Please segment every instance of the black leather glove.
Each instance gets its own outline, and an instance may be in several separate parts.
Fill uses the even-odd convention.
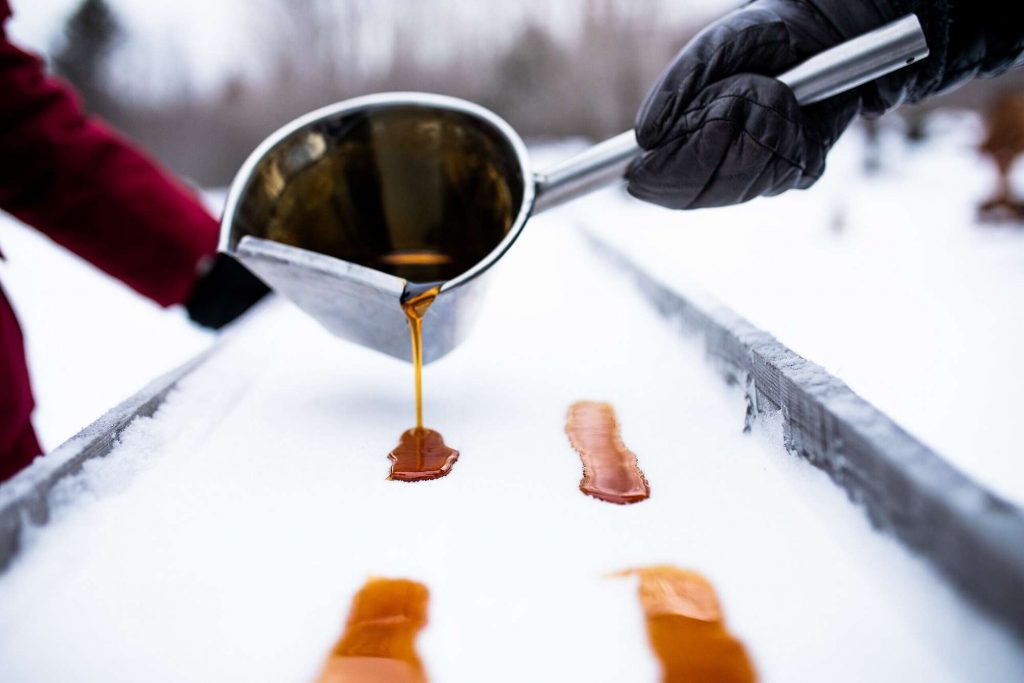
[[[636,129],[639,145],[648,152],[632,165],[627,176],[631,195],[669,208],[684,209],[729,205],[812,185],[824,171],[826,154],[858,112],[879,115],[902,100],[917,81],[916,67],[813,106],[799,107],[791,90],[772,77],[822,51],[902,16],[909,11],[910,2],[858,2],[854,0],[758,0],[718,20],[692,40],[676,58],[649,93],[638,115]]]
[[[209,268],[198,278],[188,299],[185,304],[189,317],[198,324],[209,328],[218,329],[234,320],[266,295],[270,290],[263,282],[230,256],[218,252]]]

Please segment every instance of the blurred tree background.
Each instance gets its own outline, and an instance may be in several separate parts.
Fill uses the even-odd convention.
[[[62,33],[49,52],[52,69],[76,86],[89,110],[113,123],[178,172],[203,185],[226,185],[249,153],[269,133],[292,118],[332,102],[374,92],[410,90],[436,92],[466,98],[496,110],[527,139],[579,136],[597,139],[628,129],[643,95],[663,67],[692,34],[716,14],[702,11],[697,22],[678,19],[679,0],[560,0],[559,21],[545,24],[546,3],[538,3],[523,21],[509,22],[503,38],[487,39],[504,31],[491,25],[485,36],[473,36],[473,21],[457,16],[467,5],[436,0],[251,0],[242,21],[258,46],[259,77],[229,76],[212,92],[195,88],[186,75],[177,74],[177,81],[154,89],[159,95],[146,94],[145,80],[160,79],[159,68],[136,84],[121,75],[131,55],[121,48],[131,37],[110,0],[84,0],[67,16]],[[722,0],[718,4],[728,6],[738,3]]]
[[[529,140],[575,136],[599,139],[628,129],[647,88],[686,41],[717,16],[743,3],[739,0],[527,0],[497,4],[480,0],[211,0],[213,9],[228,13],[230,31],[248,39],[232,58],[233,67],[187,59],[179,26],[137,36],[120,12],[149,10],[142,0],[76,0],[47,52],[53,69],[76,86],[89,110],[113,123],[181,174],[205,186],[226,185],[252,149],[275,128],[308,111],[347,98],[376,92],[410,90],[444,93],[472,100],[496,111]],[[1024,69],[995,82],[980,82],[922,106],[900,109],[910,137],[923,135],[927,112],[941,105],[984,109],[1001,93],[1024,86]],[[216,28],[205,34],[208,42],[221,40]],[[15,0],[17,14],[33,10]]]
[[[108,86],[105,76],[105,69],[122,36],[122,29],[114,13],[104,0],[84,0],[67,21],[64,32],[64,41],[52,58],[53,69],[59,75],[74,84],[87,109],[115,123],[120,119],[117,98]]]

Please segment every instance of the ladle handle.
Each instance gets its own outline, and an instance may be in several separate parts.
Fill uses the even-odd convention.
[[[776,78],[790,87],[801,105],[813,104],[893,72],[928,56],[929,50],[923,30],[916,15],[910,14],[880,28],[826,50],[780,75]],[[535,177],[536,187],[534,214],[549,209],[622,179],[630,163],[644,151],[637,144],[634,131],[630,130],[603,142]]]

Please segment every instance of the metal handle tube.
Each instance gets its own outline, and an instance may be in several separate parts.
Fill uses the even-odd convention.
[[[916,15],[911,14],[873,31],[829,49],[778,76],[778,80],[791,87],[800,105],[815,103],[893,72],[928,56],[929,51],[923,30]],[[594,191],[622,179],[630,163],[644,151],[636,143],[635,132],[630,130],[603,142],[535,176],[536,190],[534,213],[538,213]]]

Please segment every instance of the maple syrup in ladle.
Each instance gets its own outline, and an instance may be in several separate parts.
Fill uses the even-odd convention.
[[[437,292],[426,291],[467,274],[480,264],[494,262],[498,248],[519,224],[528,185],[534,181],[527,176],[516,141],[499,125],[473,107],[449,106],[432,97],[416,97],[401,105],[355,107],[311,122],[278,141],[253,169],[239,209],[232,212],[232,248],[251,237],[310,252],[382,273],[409,283],[402,299],[417,355],[423,349],[416,330],[435,321],[422,319]],[[406,480],[432,479],[447,474],[457,456],[436,433],[424,428],[420,406],[415,428],[407,431],[392,454],[392,478]],[[358,307],[331,304],[314,315],[330,319],[328,326],[366,332],[376,318],[361,321]],[[373,334],[351,337],[373,348]],[[439,330],[454,321],[438,319]],[[339,298],[352,297],[352,292],[339,292]],[[423,361],[417,360],[417,378]],[[366,302],[374,308],[379,299]]]
[[[402,298],[402,308],[408,320],[411,338],[415,383],[416,425],[401,435],[399,444],[388,456],[392,463],[389,479],[404,481],[417,481],[437,479],[448,474],[459,456],[459,452],[447,446],[441,434],[424,426],[423,417],[422,369],[423,361],[423,339],[422,332],[424,316],[439,294],[441,286],[437,284],[417,285],[409,283]]]

